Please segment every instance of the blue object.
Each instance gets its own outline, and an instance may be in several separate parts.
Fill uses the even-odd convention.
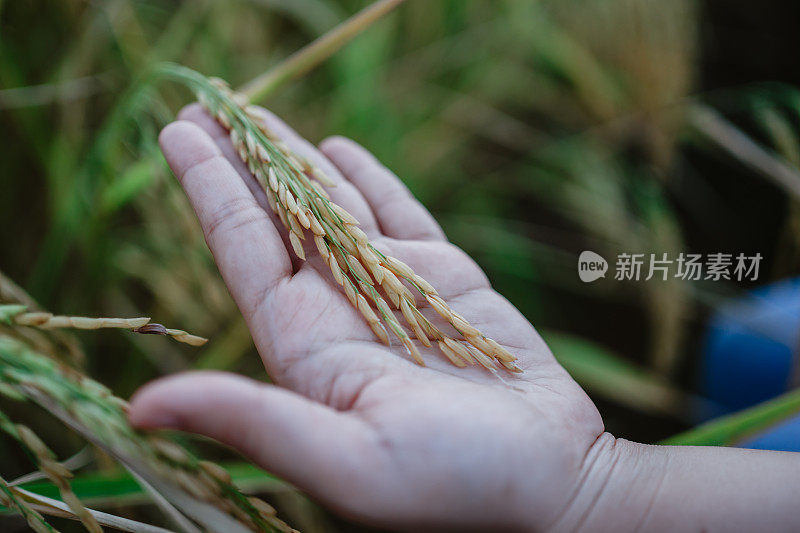
[[[746,440],[738,445],[738,447],[756,449],[785,451],[800,452],[800,415],[773,427],[761,434]]]
[[[757,289],[745,297],[723,307],[711,319],[706,337],[704,362],[701,381],[704,395],[720,408],[717,412],[702,413],[703,419],[743,409],[782,394],[790,388],[792,374],[800,351],[800,278],[793,278]],[[796,441],[800,443],[800,422],[791,427],[797,436]]]

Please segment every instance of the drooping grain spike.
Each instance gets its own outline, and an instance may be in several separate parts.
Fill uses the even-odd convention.
[[[445,356],[459,366],[478,363],[492,370],[498,366],[513,372],[517,371],[516,358],[498,343],[486,337],[440,297],[433,286],[404,262],[380,252],[370,244],[369,237],[359,226],[358,219],[331,199],[324,186],[334,186],[335,182],[306,157],[296,153],[266,125],[263,113],[232,92],[221,80],[215,80],[206,87],[201,83],[199,99],[230,133],[231,140],[242,158],[265,189],[272,192],[268,196],[270,207],[276,212],[289,233],[290,244],[299,257],[306,258],[301,246],[306,230],[311,230],[317,251],[330,269],[335,282],[344,287],[345,295],[360,311],[379,339],[388,344],[388,328],[394,333],[416,361],[420,362],[421,356],[405,330],[400,325],[387,300],[400,310],[409,328],[423,345],[430,346],[432,340],[438,342]],[[416,306],[417,291],[456,333],[445,333],[427,319]],[[380,317],[367,304],[371,301],[378,308]],[[456,334],[464,340],[452,338]],[[377,290],[382,289],[383,297]]]

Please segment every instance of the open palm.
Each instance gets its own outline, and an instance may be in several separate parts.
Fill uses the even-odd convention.
[[[145,387],[132,401],[131,421],[142,427],[173,427],[207,435],[236,447],[270,471],[277,473],[343,514],[372,523],[401,528],[516,526],[535,524],[538,530],[558,526],[581,491],[591,447],[603,432],[602,420],[591,401],[555,360],[532,326],[510,303],[492,289],[483,271],[465,254],[447,241],[438,225],[397,178],[354,142],[339,138],[326,140],[319,151],[265,110],[270,126],[295,150],[314,160],[339,186],[330,190],[332,199],[354,214],[376,248],[405,262],[436,287],[452,308],[519,358],[522,374],[491,373],[480,367],[456,368],[436,350],[419,346],[427,367],[415,365],[400,346],[388,347],[380,343],[334,281],[312,246],[306,248],[307,262],[290,258],[283,233],[266,206],[265,196],[232,149],[225,131],[197,106],[190,106],[161,134],[162,147],[198,215],[208,243],[228,287],[243,314],[269,374],[283,389],[225,373],[191,373],[168,378]],[[438,318],[429,308],[422,310],[433,322]]]

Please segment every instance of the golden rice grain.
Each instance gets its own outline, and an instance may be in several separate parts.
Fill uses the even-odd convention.
[[[476,359],[473,355],[464,345],[449,337],[444,337],[444,342],[447,346],[467,363],[470,364],[474,364]]]
[[[362,281],[372,284],[372,278],[359,260],[353,255],[349,254],[347,257],[347,262],[355,275]]]
[[[480,331],[471,325],[462,317],[456,313],[451,311],[452,318],[451,323],[454,327],[456,329],[466,338],[470,336],[476,336],[480,335]]]
[[[463,359],[456,354],[449,346],[442,341],[438,341],[438,345],[441,351],[450,361],[453,365],[460,367],[465,367],[466,365]]]
[[[228,471],[215,463],[208,461],[199,461],[197,465],[210,476],[219,482],[225,484],[231,483],[232,479]]]
[[[401,341],[405,347],[407,351],[418,364],[425,366],[424,360],[422,359],[421,355],[411,339],[407,336],[401,337]]]
[[[289,239],[292,247],[295,253],[300,259],[305,260],[306,256],[301,242],[297,234],[293,231],[289,231]]]
[[[443,318],[448,322],[452,322],[453,316],[449,308],[445,302],[438,296],[433,294],[426,294],[425,297],[428,302],[435,311]]]

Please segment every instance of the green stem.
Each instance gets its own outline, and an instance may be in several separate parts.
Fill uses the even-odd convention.
[[[304,74],[318,65],[335,53],[360,33],[402,3],[405,0],[379,0],[340,24],[330,31],[299,50],[273,68],[242,86],[239,91],[247,95],[252,103],[261,101],[285,83]]]
[[[745,410],[712,420],[704,424],[685,432],[666,439],[658,444],[675,445],[731,446],[735,445],[751,436],[783,422],[800,413],[800,390],[795,390],[771,400]]]

